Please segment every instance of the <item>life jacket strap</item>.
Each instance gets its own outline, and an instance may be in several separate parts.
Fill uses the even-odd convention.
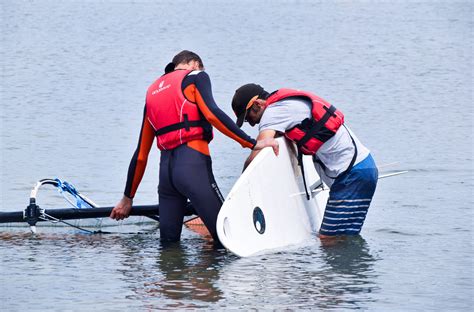
[[[203,127],[203,129],[206,125],[206,121],[202,120],[196,120],[190,121],[188,120],[188,116],[186,113],[184,116],[184,120],[185,121],[174,124],[163,127],[155,131],[156,136],[165,134],[174,131],[182,129],[186,129],[186,131],[189,131],[191,127]]]
[[[316,157],[316,153],[313,157],[313,162],[318,163],[323,170],[325,175],[330,178],[332,179],[336,179],[342,176],[347,173],[352,169],[354,165],[358,155],[358,151],[357,146],[354,140],[354,139],[345,125],[343,124],[344,127],[348,133],[351,139],[352,143],[354,147],[354,153],[350,163],[344,172],[341,173],[335,177],[331,176],[326,173],[327,172],[327,168],[321,160]]]
[[[305,190],[306,199],[309,201],[311,197],[308,191],[307,184],[305,176],[304,166],[303,161],[303,154],[298,148],[298,156],[297,154],[298,163],[301,168],[302,175],[304,188]]]
[[[323,107],[326,111],[326,112],[320,120],[315,122],[313,126],[309,129],[303,137],[302,139],[297,142],[297,146],[299,147],[303,146],[323,128],[328,120],[332,117],[338,117],[335,113],[337,109],[334,105],[330,105],[329,107],[323,106]]]

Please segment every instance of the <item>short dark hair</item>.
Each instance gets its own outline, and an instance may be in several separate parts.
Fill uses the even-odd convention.
[[[188,63],[192,61],[196,61],[199,62],[201,68],[205,67],[200,57],[195,53],[187,50],[183,50],[174,56],[172,62],[176,65],[183,63]]]

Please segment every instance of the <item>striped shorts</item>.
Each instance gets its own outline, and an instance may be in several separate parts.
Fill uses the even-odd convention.
[[[378,177],[378,170],[370,153],[363,161],[353,167],[348,173],[344,174],[336,179],[331,187],[328,201],[326,207],[324,216],[320,230],[320,234],[329,236],[340,235],[355,235],[359,234],[365,220],[368,209],[375,191]]]

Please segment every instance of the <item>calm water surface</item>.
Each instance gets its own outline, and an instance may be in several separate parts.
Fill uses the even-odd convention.
[[[128,163],[136,145],[146,89],[176,52],[187,48],[201,55],[212,82],[216,101],[229,115],[232,92],[243,83],[256,82],[271,90],[285,86],[313,91],[346,112],[346,122],[371,150],[379,165],[399,161],[398,166],[384,167],[381,171],[410,170],[408,175],[381,180],[361,236],[329,246],[324,246],[316,239],[306,245],[283,252],[242,259],[213,247],[199,236],[185,228],[181,244],[161,247],[156,224],[123,225],[111,228],[118,232],[147,232],[139,234],[86,235],[68,227],[41,227],[37,236],[29,235],[27,227],[0,227],[0,309],[5,311],[56,310],[250,309],[387,310],[466,310],[473,307],[473,122],[472,93],[473,4],[469,1],[399,1],[391,3],[375,1],[313,2],[309,1],[199,1],[5,1],[1,2],[2,70],[0,118],[0,211],[24,210],[33,183],[41,178],[60,177],[72,183],[100,205],[112,205],[122,197]],[[222,192],[226,195],[238,177],[247,151],[217,132],[212,148],[214,172]],[[157,201],[158,151],[153,151],[135,202],[149,204]],[[58,207],[66,205],[54,191],[40,192],[39,203],[44,207]],[[243,128],[255,136],[255,129]]]

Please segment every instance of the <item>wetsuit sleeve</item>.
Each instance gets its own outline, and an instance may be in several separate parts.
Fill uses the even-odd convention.
[[[145,106],[143,117],[142,125],[139,139],[138,144],[129,166],[127,180],[124,195],[130,198],[133,198],[141,181],[144,174],[148,158],[149,153],[151,149],[155,135],[154,130],[151,124],[146,116],[146,108]]]
[[[210,78],[205,72],[201,72],[196,75],[195,83],[196,89],[196,103],[206,119],[216,128],[225,135],[236,141],[242,145],[242,147],[253,148],[257,142],[249,136],[235,124],[233,120],[218,107],[213,98]]]

